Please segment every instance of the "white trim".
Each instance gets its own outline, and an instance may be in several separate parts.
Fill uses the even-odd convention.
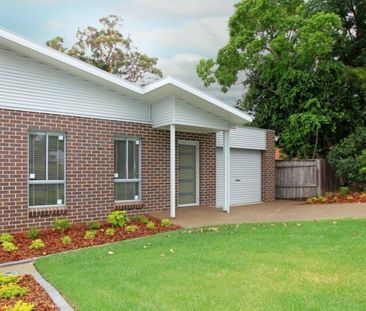
[[[224,203],[223,210],[228,213],[230,213],[230,147],[229,143],[230,139],[230,131],[224,131],[223,136],[223,142],[224,148],[223,146],[224,172]]]
[[[178,143],[178,147],[179,149],[179,145],[188,145],[195,146],[196,152],[196,202],[191,204],[178,204],[178,207],[188,207],[199,206],[200,204],[200,199],[199,201],[200,195],[200,176],[199,172],[200,168],[199,153],[199,143],[198,141],[184,140],[179,140]]]
[[[170,217],[175,219],[176,213],[176,173],[175,171],[176,167],[175,163],[176,159],[176,155],[175,136],[176,136],[175,125],[171,124],[173,125],[170,125]]]

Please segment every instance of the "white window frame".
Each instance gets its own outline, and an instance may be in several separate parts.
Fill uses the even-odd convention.
[[[200,160],[199,162],[200,156],[200,148],[199,141],[183,140],[179,140],[178,143],[178,147],[179,149],[179,145],[188,145],[195,146],[196,150],[196,201],[195,203],[183,204],[178,204],[178,207],[198,207],[200,204]],[[179,199],[178,197],[178,201],[179,203]],[[179,181],[179,176],[178,179]]]
[[[115,152],[115,147],[116,149],[115,142],[118,141],[126,141],[126,176],[128,177],[123,179],[119,178],[114,178],[114,183],[138,183],[138,194],[139,198],[138,199],[128,200],[117,200],[116,198],[116,194],[115,192],[114,197],[115,203],[136,202],[142,201],[142,193],[141,188],[142,190],[141,173],[141,157],[142,159],[141,153],[142,155],[141,148],[141,138],[137,137],[116,137],[114,140],[114,154]],[[139,146],[138,150],[139,154],[138,167],[138,178],[129,179],[128,176],[128,142],[130,141],[135,141],[135,145],[137,141]],[[114,164],[115,166],[116,159],[115,157],[114,160]]]
[[[60,132],[46,131],[29,131],[28,134],[28,144],[27,165],[28,169],[27,170],[28,174],[27,175],[27,196],[28,208],[41,208],[64,207],[66,204],[66,137],[65,133]],[[30,167],[29,163],[30,155],[30,135],[46,135],[46,180],[34,180],[30,179]],[[64,184],[64,199],[62,204],[44,205],[38,205],[30,206],[29,196],[30,190],[30,184],[40,184],[44,185],[55,184]],[[49,155],[48,144],[48,136],[62,136],[64,141],[64,180],[48,180],[48,159]]]

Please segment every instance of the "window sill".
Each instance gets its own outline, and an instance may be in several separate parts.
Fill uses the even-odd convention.
[[[144,202],[142,201],[126,201],[124,202],[115,202],[115,204],[114,206],[115,210],[127,210],[138,209],[142,209],[144,206]]]
[[[67,213],[67,209],[66,206],[56,206],[54,207],[34,207],[28,208],[28,214],[30,218],[38,217],[57,216],[65,215]]]

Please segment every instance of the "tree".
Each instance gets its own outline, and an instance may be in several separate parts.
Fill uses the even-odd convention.
[[[129,81],[145,85],[158,78],[162,77],[162,72],[157,66],[158,59],[150,57],[145,54],[141,53],[133,46],[132,39],[128,36],[123,35],[120,31],[122,24],[122,19],[114,15],[99,19],[102,28],[98,29],[90,26],[79,29],[76,35],[77,41],[72,48],[68,49],[64,47],[64,39],[59,36],[45,43],[50,47],[70,55],[111,73],[119,76]]]
[[[332,12],[341,17],[343,35],[341,40],[336,44],[335,49],[336,55],[339,55],[342,61],[347,65],[354,67],[366,67],[366,0],[311,0],[307,6],[310,14],[321,11]]]
[[[235,12],[229,21],[229,42],[219,50],[215,59],[201,60],[197,67],[197,73],[207,86],[217,82],[225,93],[233,84],[241,83],[247,91],[240,101],[241,108],[254,116],[254,125],[274,129],[279,137],[278,144],[289,158],[297,157],[305,158],[325,155],[331,146],[351,132],[356,125],[364,122],[365,99],[360,92],[356,74],[347,68],[345,64],[334,56],[334,46],[342,39],[342,21],[336,13],[320,11],[310,14],[304,0],[276,0],[272,1],[260,0],[243,0],[235,5]]]

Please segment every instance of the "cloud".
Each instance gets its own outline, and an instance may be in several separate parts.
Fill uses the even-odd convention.
[[[57,31],[61,30],[63,25],[60,21],[56,20],[50,20],[43,22],[41,25],[42,28],[45,28],[52,31]]]
[[[227,25],[227,17],[213,17],[211,18],[203,18],[193,21],[187,22],[180,26],[163,27],[151,29],[136,31],[133,34],[133,39],[137,42],[141,42],[145,48],[153,51],[164,46],[164,49],[171,50],[174,52],[193,52],[213,56],[217,50],[225,44],[228,38]]]
[[[233,11],[233,0],[183,0],[176,1],[168,0],[135,0],[126,8],[125,13],[150,19],[150,18],[154,19],[157,17],[172,18],[185,16],[191,18],[195,18],[203,16],[211,16],[230,15]]]
[[[172,76],[177,78],[185,82],[195,86],[211,95],[220,99],[226,102],[231,105],[235,105],[236,101],[241,98],[242,94],[242,85],[235,85],[225,94],[220,91],[220,87],[217,85],[212,85],[206,89],[202,82],[199,78],[196,73],[196,66],[200,59],[204,57],[200,55],[192,53],[183,53],[181,54],[176,54],[169,58],[163,58],[159,60],[158,65],[162,70],[165,76]]]

